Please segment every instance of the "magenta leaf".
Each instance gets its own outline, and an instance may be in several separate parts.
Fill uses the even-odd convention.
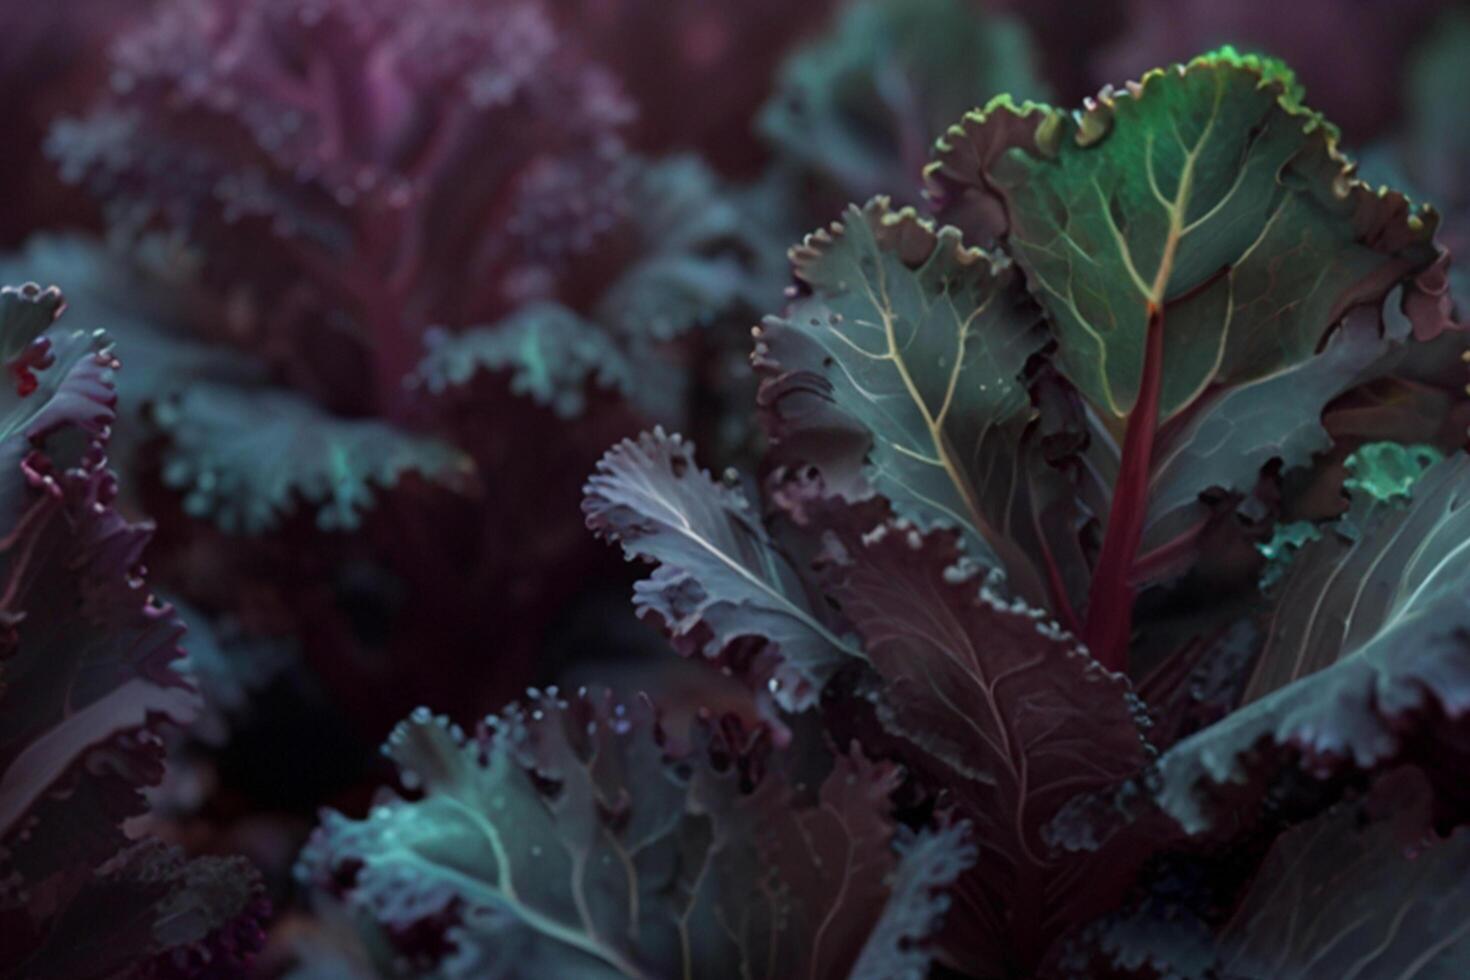
[[[169,958],[182,975],[190,975],[190,957],[205,956],[216,975],[228,976],[244,966],[262,939],[253,922],[265,912],[253,876],[242,862],[188,863],[156,842],[135,843],[123,823],[148,809],[142,792],[162,779],[162,727],[187,723],[197,708],[197,695],[175,669],[184,624],[147,591],[142,560],[152,526],[127,521],[115,508],[116,482],[105,457],[116,402],[112,375],[118,365],[105,334],[45,332],[63,306],[60,292],[31,285],[0,290],[0,345],[13,378],[4,389],[0,441],[0,694],[0,811],[0,962],[19,965],[24,976],[110,976],[153,958]],[[118,942],[96,942],[97,917],[116,901],[134,918],[108,921]]]
[[[1130,863],[1147,850],[1133,841],[1087,854],[1053,854],[1044,828],[1073,797],[1107,788],[1138,773],[1150,760],[1127,680],[1100,668],[1072,637],[1041,612],[1002,596],[946,532],[925,533],[891,517],[866,528],[853,522],[831,573],[831,590],[863,638],[870,662],[881,679],[886,726],[914,746],[911,764],[946,792],[975,827],[980,856],[975,872],[961,882],[962,910],[951,917],[950,955],[981,976],[1003,962],[1033,969],[1058,935],[1095,914],[1111,889],[1127,889]],[[1107,877],[1079,890],[1075,882],[1092,875]]]

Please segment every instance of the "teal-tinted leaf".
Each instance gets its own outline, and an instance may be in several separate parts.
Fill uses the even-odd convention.
[[[29,349],[47,331],[59,316],[65,303],[61,293],[56,287],[42,289],[35,279],[29,279],[26,286],[6,286],[0,293],[0,357],[8,366]]]
[[[632,390],[632,366],[610,335],[596,324],[555,303],[529,304],[495,325],[474,328],[455,334],[436,330],[428,339],[428,351],[412,380],[435,395],[467,384],[480,372],[508,372],[511,391],[550,408],[561,418],[573,418],[585,411],[588,385],[626,395]]]
[[[1038,80],[1029,41],[1019,23],[1000,13],[984,11],[961,0],[865,0],[847,7],[833,32],[794,54],[782,69],[775,92],[758,119],[761,133],[782,157],[823,178],[850,199],[863,199],[884,191],[909,201],[932,142],[956,117],[1001,93],[1042,98],[1045,86]]]
[[[784,282],[783,237],[773,231],[773,219],[756,196],[728,188],[696,158],[678,157],[654,163],[641,163],[630,171],[631,210],[623,231],[631,259],[586,314],[550,302],[532,303],[498,322],[458,332],[436,331],[429,339],[430,351],[411,380],[436,394],[467,383],[478,371],[508,371],[512,392],[528,396],[565,418],[578,417],[586,408],[588,384],[627,398],[651,420],[670,425],[681,422],[688,393],[682,370],[670,355],[669,343],[694,329],[739,318],[743,325],[779,298]]]
[[[792,254],[797,276],[810,292],[793,303],[784,317],[767,319],[759,334],[755,361],[766,377],[760,394],[773,438],[786,453],[819,470],[833,491],[852,499],[876,491],[922,528],[958,528],[975,557],[1004,572],[1015,592],[1049,606],[1054,593],[1047,576],[1049,553],[1074,547],[1077,528],[1071,483],[1043,457],[1036,428],[1039,416],[1023,378],[1027,363],[1046,343],[1046,330],[1015,269],[1003,259],[963,245],[955,228],[936,229],[909,209],[896,212],[880,197],[861,209],[850,208],[843,223],[809,236]]]
[[[346,896],[352,906],[390,928],[406,928],[463,902],[462,958],[479,955],[483,977],[512,977],[534,966],[548,975],[646,976],[634,941],[667,913],[659,891],[661,866],[673,870],[687,788],[662,766],[662,752],[649,731],[652,720],[640,705],[632,716],[597,701],[558,702],[554,693],[487,719],[489,727],[476,739],[423,710],[394,730],[384,750],[400,769],[405,786],[423,794],[419,801],[393,799],[379,802],[362,822],[331,812],[303,854],[300,876],[328,880],[338,866],[361,862]],[[677,921],[670,915],[660,936],[647,938],[659,954],[678,956]]]
[[[1379,495],[1384,477],[1380,460],[1388,454],[1377,450],[1384,444],[1369,444],[1351,469],[1355,480],[1374,484],[1375,491],[1359,490],[1353,507],[1336,528],[1303,546],[1283,584],[1277,617],[1246,692],[1246,701],[1253,701],[1346,658],[1361,656],[1390,663],[1405,661],[1392,651],[1410,651],[1429,656],[1467,649],[1455,636],[1470,616],[1463,590],[1470,577],[1470,508],[1464,508],[1470,493],[1470,462],[1463,453],[1432,465],[1411,491],[1398,479],[1386,499]]]
[[[1362,493],[1338,527],[1302,547],[1284,577],[1269,635],[1247,687],[1244,708],[1172,748],[1162,759],[1163,805],[1192,833],[1210,826],[1209,786],[1247,779],[1247,755],[1264,742],[1297,748],[1313,766],[1345,761],[1369,769],[1395,757],[1417,717],[1440,710],[1453,721],[1470,712],[1470,604],[1465,601],[1470,575],[1470,457],[1460,453],[1433,466],[1416,484],[1408,503],[1380,504]]]
[[[1215,937],[1209,926],[1193,913],[1166,899],[1149,901],[1093,923],[1070,939],[1062,964],[1068,969],[1063,975],[1081,977],[1114,975],[1156,977],[1160,980],[1206,980],[1217,965]]]
[[[1159,417],[1169,419],[1212,385],[1258,382],[1311,356],[1349,308],[1378,301],[1396,284],[1432,269],[1440,257],[1432,239],[1437,220],[1431,211],[1414,211],[1400,194],[1377,192],[1352,178],[1351,164],[1337,151],[1335,129],[1300,103],[1300,91],[1284,65],[1224,49],[1172,69],[1151,71],[1124,92],[1106,92],[1076,116],[1050,107],[999,100],[950,129],[929,172],[935,191],[947,201],[976,193],[992,202],[996,226],[1049,316],[1060,345],[1057,363],[1106,420],[1126,418],[1141,395],[1150,330],[1161,330]]]
[[[845,978],[898,883],[918,874],[940,888],[950,862],[964,860],[960,841],[946,855],[924,850],[929,867],[911,867],[889,886],[896,863],[888,798],[898,779],[895,768],[839,756],[813,800],[803,798],[774,758],[753,778],[735,756],[744,750],[700,729],[691,748],[676,748],[644,700],[625,707],[603,692],[563,700],[550,691],[490,718],[472,738],[422,711],[396,729],[386,748],[416,798],[387,797],[359,822],[330,812],[303,855],[299,874],[338,891],[350,906],[395,934],[442,929],[448,950],[440,975],[484,978],[517,977],[739,978]]]
[[[1296,521],[1276,526],[1270,539],[1256,547],[1268,562],[1261,576],[1260,585],[1261,589],[1270,589],[1279,582],[1298,551],[1307,544],[1320,538],[1322,534],[1321,526],[1311,521]]]
[[[255,389],[200,383],[155,406],[154,417],[167,442],[162,473],[165,483],[184,492],[184,506],[191,515],[211,520],[228,533],[255,534],[274,528],[303,502],[316,512],[316,523],[325,530],[351,529],[375,503],[378,492],[391,488],[409,471],[452,488],[464,485],[473,468],[466,455],[439,441],[406,433],[380,421],[335,418],[301,396],[279,389]]]
[[[1380,503],[1388,503],[1411,496],[1414,487],[1430,467],[1444,459],[1444,454],[1435,447],[1427,445],[1406,445],[1390,442],[1381,442],[1362,445],[1348,457],[1345,464],[1351,475],[1344,483],[1344,489],[1351,494],[1361,493]]]
[[[128,367],[116,373],[116,398],[126,423],[112,446],[112,457],[125,465],[149,428],[161,429],[169,440],[164,456],[164,481],[185,492],[190,511],[236,533],[256,533],[273,527],[303,499],[318,508],[323,527],[352,527],[375,501],[375,489],[391,487],[405,470],[413,470],[436,482],[459,486],[467,475],[468,459],[441,443],[404,434],[380,423],[334,419],[297,394],[257,387],[270,377],[265,363],[221,344],[201,341],[195,334],[206,326],[217,330],[222,311],[205,296],[161,239],[142,238],[131,255],[81,237],[39,238],[0,267],[78,283],[67,295],[68,322],[107,334],[126,355]],[[55,343],[78,358],[89,337],[78,333],[57,336]]]
[[[635,586],[635,608],[665,626],[682,653],[717,658],[741,638],[761,642],[780,664],[757,665],[755,679],[763,682],[768,674],[777,699],[792,711],[810,706],[831,674],[848,659],[863,654],[775,542],[738,489],[715,481],[695,463],[692,445],[659,429],[620,443],[605,455],[587,485],[583,507],[589,527],[603,539],[621,544],[627,556],[659,565],[651,577]]]

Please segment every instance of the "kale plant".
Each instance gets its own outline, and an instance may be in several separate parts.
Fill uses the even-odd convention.
[[[583,477],[606,443],[651,423],[709,418],[738,447],[745,433],[719,424],[718,387],[681,379],[724,369],[727,344],[780,289],[779,260],[738,192],[693,157],[643,158],[624,139],[637,113],[620,82],[540,0],[437,0],[408,4],[390,0],[167,0],[113,43],[107,81],[86,113],[56,122],[47,145],[64,176],[94,192],[109,217],[106,242],[80,235],[39,235],[4,268],[26,279],[72,283],[73,320],[113,331],[144,363],[120,393],[132,438],[115,453],[145,509],[162,521],[155,575],[215,633],[240,638],[229,650],[299,649],[307,664],[274,683],[243,655],[232,689],[278,683],[374,743],[391,721],[420,700],[478,705],[527,684],[566,611],[609,574],[606,556],[571,522]]]
[[[1466,712],[1470,712],[1465,335],[1454,319],[1434,211],[1362,182],[1284,64],[1226,48],[1103,92],[1074,111],[1001,97],[947,129],[925,174],[938,221],[876,197],[794,247],[791,305],[757,329],[758,411],[771,445],[755,482],[702,470],[690,442],[656,428],[607,452],[585,489],[587,526],[654,570],[634,590],[634,607],[681,652],[749,685],[761,721],[718,710],[669,727],[650,703],[547,689],[467,730],[424,709],[396,729],[386,748],[404,783],[359,820],[327,814],[298,870],[386,959],[435,976],[1155,977],[1459,976],[1467,964]]]
[[[254,873],[240,858],[192,857],[127,823],[147,813],[146,792],[163,778],[165,730],[189,723],[197,709],[195,690],[178,668],[184,627],[174,610],[150,594],[143,562],[153,528],[125,518],[116,508],[117,484],[106,457],[114,421],[116,356],[106,334],[52,328],[64,305],[60,292],[29,285],[0,288],[0,353],[8,372],[0,407],[0,583],[0,971],[4,977],[241,976],[263,940],[264,905]]]

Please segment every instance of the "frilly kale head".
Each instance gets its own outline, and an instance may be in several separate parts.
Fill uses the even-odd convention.
[[[65,178],[87,185],[105,206],[115,235],[162,230],[190,247],[206,281],[230,300],[234,338],[249,341],[299,387],[340,414],[404,415],[403,381],[417,369],[428,329],[486,330],[536,304],[561,304],[596,324],[632,365],[641,364],[649,339],[666,340],[706,320],[768,303],[780,283],[749,267],[748,256],[773,254],[770,248],[747,248],[760,222],[750,214],[735,215],[729,189],[694,160],[649,161],[628,151],[624,135],[636,111],[617,81],[541,0],[486,5],[475,0],[429,0],[423,3],[297,0],[168,0],[113,46],[110,82],[87,115],[57,123],[48,142]],[[588,379],[585,372],[564,383],[574,392]],[[491,357],[490,370],[519,366]]]
[[[739,401],[748,324],[782,294],[785,239],[766,228],[764,190],[735,187],[694,157],[638,157],[624,143],[634,111],[618,80],[591,57],[579,29],[544,1],[168,0],[135,11],[112,47],[88,111],[55,124],[47,147],[66,177],[87,187],[106,208],[106,239],[61,233],[39,236],[0,264],[1,280],[66,282],[75,326],[109,331],[133,366],[119,376],[109,461],[123,476],[126,513],[152,512],[163,525],[151,561],[159,590],[189,603],[229,648],[198,644],[197,677],[227,712],[248,713],[245,694],[264,683],[262,664],[227,661],[259,654],[312,683],[294,684],[315,709],[331,698],[380,710],[341,742],[363,748],[410,705],[446,690],[470,700],[521,687],[564,609],[590,589],[604,554],[575,522],[580,483],[607,442],[658,421],[681,426],[710,405]],[[744,411],[714,421],[739,446],[754,434]],[[227,735],[222,718],[211,718],[211,741]],[[499,658],[483,657],[484,637],[495,637]]]
[[[632,110],[612,76],[591,61],[539,0],[522,0],[490,10],[470,0],[410,4],[263,0],[247,4],[172,1],[160,5],[114,46],[112,82],[86,117],[57,123],[49,145],[66,175],[87,185],[108,208],[112,249],[77,237],[37,239],[5,266],[25,278],[66,277],[78,284],[76,318],[85,325],[122,325],[149,363],[123,399],[163,439],[162,480],[183,495],[188,513],[238,535],[274,531],[304,509],[326,530],[352,530],[409,473],[459,492],[473,488],[471,454],[452,444],[456,395],[481,373],[563,418],[578,418],[600,390],[610,390],[634,419],[683,425],[696,398],[683,376],[728,358],[720,337],[684,343],[692,332],[734,336],[781,293],[780,241],[766,226],[757,196],[731,186],[694,158],[645,159],[627,152],[620,136]],[[307,76],[337,79],[333,86],[299,86],[292,66],[299,55]]]
[[[568,271],[566,263],[605,237],[625,205],[622,131],[634,111],[611,75],[589,61],[537,0],[486,6],[473,0],[429,0],[425,3],[265,0],[248,3],[165,2],[114,46],[109,86],[89,115],[57,124],[49,144],[66,177],[93,188],[120,227],[165,227],[198,246],[215,281],[246,289],[273,311],[262,326],[298,352],[355,335],[391,395],[397,377],[411,369],[419,332],[431,322],[469,323],[542,293]]]
[[[1242,886],[1257,864],[1210,870],[1188,837],[1209,834],[1224,845],[1281,829],[1264,816],[1295,785],[1294,820],[1319,811],[1338,785],[1412,763],[1424,793],[1453,806],[1447,783],[1470,708],[1462,494],[1470,491],[1463,427],[1466,336],[1453,318],[1434,211],[1358,181],[1332,127],[1281,62],[1224,49],[1101,93],[1075,112],[1000,97],[941,136],[926,178],[942,224],[876,197],[791,250],[797,284],[791,304],[756,332],[759,409],[771,444],[759,501],[700,470],[689,442],[657,430],[611,449],[587,487],[588,526],[656,570],[635,592],[635,605],[684,652],[744,678],[770,710],[809,708],[901,761],[934,802],[975,825],[982,859],[958,880],[939,955],[969,976],[1056,975],[1095,954],[1126,974],[1126,931],[1170,928],[1147,917],[1158,909],[1234,949],[1229,914],[1250,917],[1261,896],[1172,893],[1171,874],[1207,873]],[[1406,872],[1388,852],[1370,852],[1383,882]],[[1261,547],[1287,564],[1265,578]],[[1380,965],[1402,965],[1399,946]]]

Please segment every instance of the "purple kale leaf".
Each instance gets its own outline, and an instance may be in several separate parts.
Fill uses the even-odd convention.
[[[175,670],[184,626],[171,607],[158,604],[146,588],[142,559],[152,526],[127,521],[115,508],[116,482],[105,457],[115,415],[114,371],[119,367],[105,334],[48,330],[64,305],[59,291],[30,285],[0,290],[0,351],[9,372],[0,437],[0,522],[7,529],[0,541],[0,706],[0,918],[4,923],[0,960],[20,976],[112,976],[148,964],[183,975],[230,975],[245,965],[262,939],[255,922],[265,911],[252,873],[240,860],[187,861],[157,841],[135,840],[123,822],[147,812],[144,791],[162,779],[164,728],[188,723],[196,709],[196,693]]]
[[[1470,952],[1464,908],[1470,844],[1463,826],[1442,838],[1434,829],[1430,783],[1421,771],[1407,767],[1386,773],[1364,797],[1345,801],[1277,836],[1227,915],[1214,927],[1163,901],[1106,922],[1092,935],[1090,952],[1073,959],[1081,975],[1155,976],[1199,980],[1221,977],[1457,976]]]
[[[1344,804],[1283,834],[1275,843],[1237,909],[1218,937],[1218,972],[1225,976],[1290,975],[1310,976],[1383,975],[1414,976],[1454,976],[1470,956],[1470,929],[1464,912],[1470,878],[1470,833],[1461,827],[1445,840],[1433,833],[1427,782],[1421,773],[1410,769],[1391,773],[1361,802]]]
[[[838,519],[830,522],[843,546],[830,573],[829,591],[855,625],[882,689],[884,725],[915,748],[905,758],[976,824],[980,860],[958,889],[963,912],[952,915],[947,957],[981,976],[1008,961],[1029,969],[1067,928],[1096,916],[1131,882],[1129,867],[1149,851],[1130,838],[1076,855],[1053,850],[1045,832],[1049,822],[1076,796],[1110,787],[1137,774],[1151,758],[1137,721],[1136,701],[1125,678],[1100,669],[1076,640],[1039,611],[1001,594],[943,531],[924,535],[904,521],[889,519],[872,525],[860,520],[845,534]]]

